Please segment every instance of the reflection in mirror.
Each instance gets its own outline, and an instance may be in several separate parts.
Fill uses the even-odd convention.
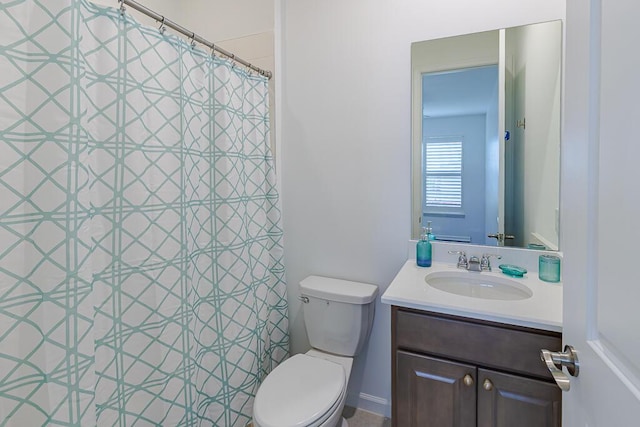
[[[557,21],[415,43],[412,47],[412,149],[413,191],[412,237],[417,239],[422,225],[431,220],[436,239],[487,245],[503,245],[558,250],[561,47],[561,23]]]
[[[485,231],[495,232],[496,224],[486,220],[498,217],[498,172],[499,168],[498,147],[498,65],[486,66],[423,74],[423,124],[422,128],[423,154],[422,205],[423,223],[430,220],[437,225],[436,236],[440,240],[494,244]]]

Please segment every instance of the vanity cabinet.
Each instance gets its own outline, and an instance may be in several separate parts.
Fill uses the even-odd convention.
[[[561,426],[561,393],[539,356],[541,347],[556,351],[561,350],[561,333],[538,330],[403,308],[393,306],[392,311],[393,409],[392,422],[395,427],[437,427],[444,426],[467,427],[477,426],[512,427]]]

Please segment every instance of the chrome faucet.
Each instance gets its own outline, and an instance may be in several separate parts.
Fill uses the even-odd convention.
[[[480,259],[476,256],[471,256],[468,261],[468,265],[467,270],[470,271],[478,272],[482,271],[481,268],[481,264]]]
[[[451,254],[455,254],[459,255],[457,264],[457,268],[464,269],[471,271],[477,272],[486,271],[491,271],[490,257],[495,257],[499,259],[503,258],[501,256],[492,254],[483,254],[481,259],[474,255],[467,258],[465,251],[447,251]]]
[[[468,262],[465,251],[448,251],[449,254],[457,254],[459,255],[457,264],[457,268],[466,269],[468,269]]]
[[[503,258],[499,255],[491,254],[485,254],[487,253],[483,254],[480,262],[481,266],[481,271],[492,271],[490,260],[491,257],[496,257],[494,258],[499,259]]]

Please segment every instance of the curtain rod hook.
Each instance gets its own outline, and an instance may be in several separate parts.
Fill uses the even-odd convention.
[[[162,16],[159,29],[160,34],[164,35],[166,29],[165,24],[165,18],[166,17]]]
[[[196,36],[194,32],[192,32],[192,34],[190,38],[191,40],[191,44],[190,42],[191,48],[195,48],[196,44],[195,37]]]
[[[118,0],[120,5],[120,13],[123,17],[125,15],[126,9],[125,5],[124,0]]]

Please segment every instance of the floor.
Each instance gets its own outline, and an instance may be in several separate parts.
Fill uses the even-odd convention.
[[[391,427],[391,420],[383,416],[359,409],[346,406],[343,411],[343,416],[348,423],[348,427]],[[253,423],[248,423],[246,427],[252,427]]]
[[[359,409],[349,407],[345,407],[343,414],[348,423],[349,427],[391,427],[391,419]]]

